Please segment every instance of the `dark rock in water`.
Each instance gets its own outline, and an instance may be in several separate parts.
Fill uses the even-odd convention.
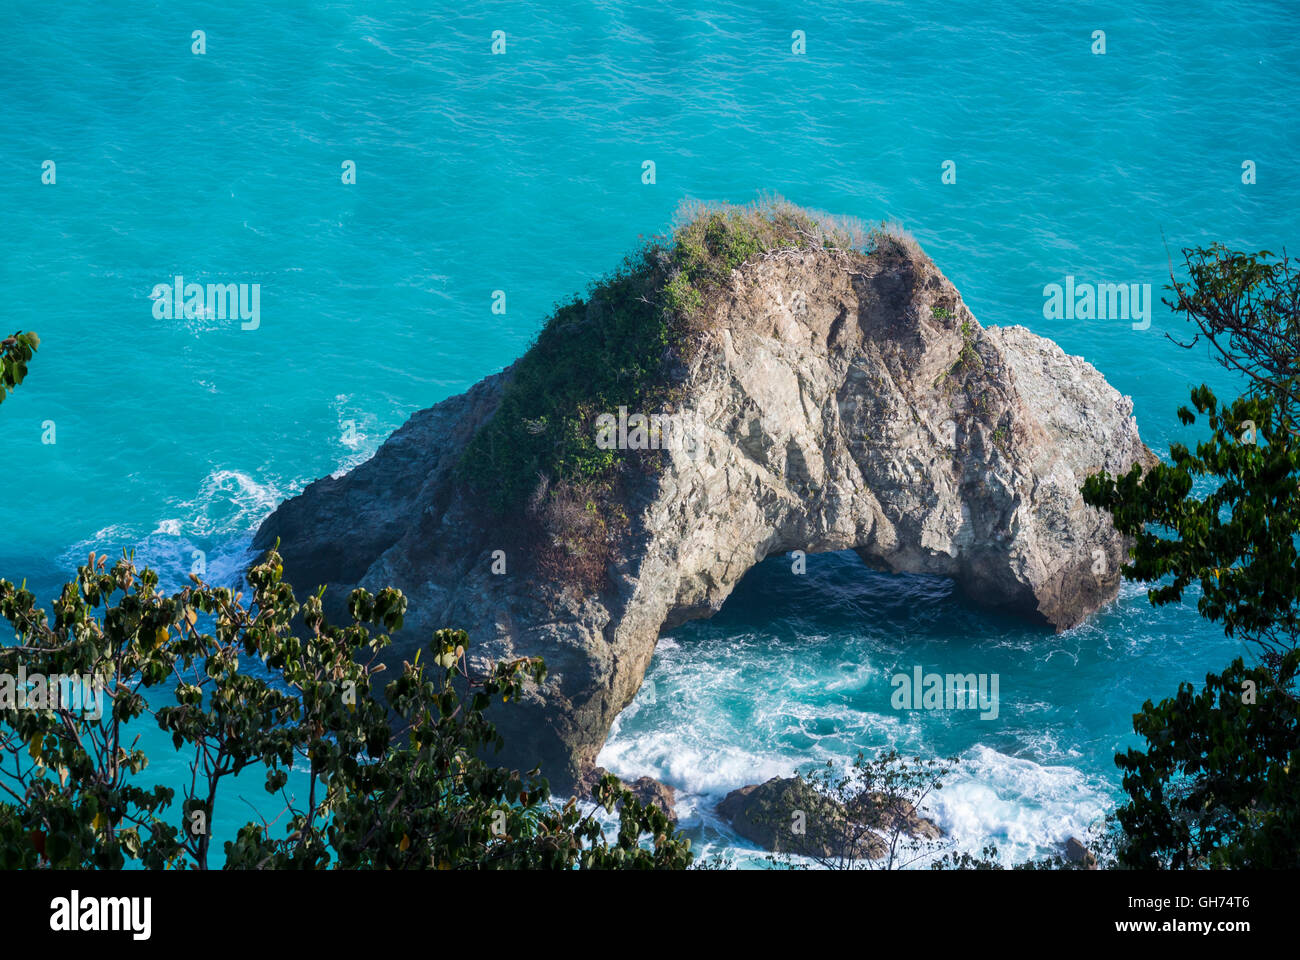
[[[676,792],[673,787],[647,776],[643,776],[630,783],[620,779],[620,784],[626,789],[630,790],[641,803],[648,805],[653,804],[659,806],[673,823],[678,820],[675,809]],[[594,789],[600,780],[608,771],[602,767],[590,767],[581,776],[575,786],[575,794],[581,798],[587,799],[592,797]]]
[[[1087,869],[1098,869],[1098,863],[1095,856],[1089,851],[1081,841],[1074,837],[1070,837],[1064,844],[1064,856],[1066,861],[1071,863],[1080,864]]]
[[[803,779],[775,777],[764,783],[746,786],[729,793],[717,807],[718,813],[729,821],[740,835],[767,850],[826,859],[876,859],[887,855],[889,841],[895,836],[927,841],[942,838],[943,830],[903,799],[891,799],[881,792],[858,798],[846,806],[823,794]]]
[[[842,805],[823,795],[799,778],[774,778],[762,784],[750,785],[731,792],[718,805],[717,811],[730,822],[738,834],[766,850],[825,859],[876,859],[888,852],[885,843],[872,832],[854,829]]]
[[[847,811],[850,817],[859,822],[865,822],[890,836],[896,830],[900,834],[919,839],[927,840],[940,839],[944,834],[942,828],[918,812],[912,804],[900,799],[891,800],[882,793],[874,793],[849,805]]]
[[[1115,474],[1155,459],[1139,439],[1130,399],[1120,396],[1091,365],[1021,327],[983,328],[953,286],[914,244],[887,240],[866,256],[821,249],[766,251],[734,270],[681,379],[674,415],[692,444],[662,452],[662,468],[629,472],[619,488],[617,544],[602,589],[576,590],[561,571],[529,565],[527,550],[508,551],[505,535],[455,469],[474,433],[492,418],[516,366],[413,416],[365,463],[339,477],[320,479],[275,510],[255,536],[259,550],[281,540],[286,576],[302,595],[327,585],[327,612],[339,618],[350,589],[396,586],[410,598],[406,626],[387,653],[393,663],[410,658],[437,627],[463,627],[472,638],[471,667],[515,656],[541,655],[549,668],[548,680],[520,702],[492,711],[507,744],[501,760],[528,770],[539,762],[557,790],[568,789],[601,749],[613,720],[637,693],[661,630],[716,612],[748,569],[770,555],[852,549],[877,570],[947,575],[976,603],[1023,614],[1057,630],[1073,626],[1116,595],[1126,546],[1105,515],[1084,505],[1079,489],[1087,476],[1103,468]]]

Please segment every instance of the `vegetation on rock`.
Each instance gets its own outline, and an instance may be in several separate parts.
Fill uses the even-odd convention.
[[[597,445],[596,417],[624,408],[634,413],[671,412],[679,398],[676,390],[708,331],[708,317],[730,285],[734,272],[757,257],[787,252],[832,250],[861,257],[886,230],[867,231],[853,221],[818,215],[775,198],[746,206],[692,204],[681,207],[671,237],[647,241],[612,273],[593,284],[586,296],[558,306],[527,353],[516,363],[496,413],[473,438],[460,461],[460,478],[482,494],[505,528],[532,540],[544,571],[563,571],[570,581],[594,590],[602,586],[617,537],[628,523],[615,502],[618,485],[628,479],[626,471],[655,470],[661,453],[650,450],[635,458]]]

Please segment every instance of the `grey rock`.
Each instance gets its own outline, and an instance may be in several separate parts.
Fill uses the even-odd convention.
[[[913,245],[890,242],[863,260],[835,251],[786,251],[755,256],[736,272],[686,376],[679,415],[694,446],[669,449],[666,467],[628,485],[624,506],[629,522],[603,591],[585,593],[526,575],[527,559],[507,554],[507,574],[492,574],[493,551],[504,547],[475,494],[452,476],[461,452],[478,427],[492,417],[513,367],[410,418],[368,461],[339,477],[320,479],[278,508],[261,526],[254,545],[265,550],[279,537],[287,578],[302,592],[327,584],[335,616],[351,588],[397,586],[410,598],[407,626],[391,648],[391,659],[410,658],[436,627],[463,627],[473,639],[471,666],[514,656],[541,655],[550,669],[546,683],[495,716],[508,744],[502,760],[527,769],[539,763],[558,789],[571,789],[603,744],[612,721],[636,694],[662,629],[717,612],[746,571],[766,557],[797,549],[812,552],[854,549],[873,569],[948,576],[976,603],[1025,615],[1058,630],[1074,626],[1115,596],[1127,546],[1104,515],[1084,505],[1078,489],[1090,473],[1155,461],[1139,437],[1130,400],[1118,394],[1092,365],[1021,327],[983,328],[935,265]]]
[[[848,805],[847,814],[857,822],[865,823],[889,836],[895,833],[923,840],[936,840],[944,837],[944,832],[938,824],[920,814],[912,804],[902,798],[878,792],[865,796],[861,796]]]

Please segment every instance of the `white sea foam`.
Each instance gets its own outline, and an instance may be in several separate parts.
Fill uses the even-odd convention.
[[[985,845],[994,843],[1004,864],[1052,855],[1069,836],[1083,837],[1114,805],[1105,784],[1058,762],[1079,757],[1077,749],[1063,748],[1054,734],[1045,733],[1024,744],[1025,751],[1044,761],[1011,756],[980,743],[961,753],[952,773],[922,809],[945,829],[952,849],[979,855]],[[617,719],[597,762],[627,780],[647,774],[677,788],[680,823],[701,837],[701,851],[728,852],[754,865],[765,859],[716,815],[716,803],[731,790],[832,760],[838,765],[850,763],[857,748],[845,746],[843,734],[810,739],[807,753],[799,757],[771,744],[741,745],[739,731],[702,723],[679,725],[656,720],[648,730],[644,720],[630,725],[639,732],[626,733],[622,722],[636,716],[626,714]],[[853,721],[856,737],[867,755],[894,745],[907,754],[923,731],[897,716],[853,716],[846,710],[830,727],[842,727]],[[789,717],[816,716],[817,708],[810,704],[785,703],[784,709]],[[644,703],[643,710],[664,706]]]
[[[383,429],[378,417],[372,412],[355,408],[351,403],[351,394],[337,394],[332,404],[338,421],[340,445],[348,452],[330,476],[337,479],[373,456],[387,430]]]
[[[188,518],[183,526],[186,532],[198,536],[229,535],[253,530],[283,498],[282,492],[275,483],[259,482],[247,474],[237,470],[219,469],[208,474],[195,497],[178,505],[183,515]]]
[[[199,572],[208,582],[226,585],[238,583],[249,563],[254,559],[251,547],[252,532],[283,498],[282,489],[276,483],[261,483],[239,470],[219,469],[207,474],[193,498],[172,503],[166,516],[156,522],[152,529],[121,524],[110,525],[68,548],[59,559],[67,570],[85,562],[90,551],[108,555],[111,563],[125,551],[133,554],[138,565],[151,567],[159,574],[162,587],[170,590],[189,582],[190,572]]]
[[[940,825],[952,834],[958,848],[975,854],[988,841],[997,844],[1002,861],[1007,864],[1054,854],[1069,836],[1083,837],[1114,805],[1103,784],[1091,781],[1074,767],[1042,765],[1023,758],[1010,757],[979,743],[963,755],[954,774],[934,796],[931,807]]]
[[[770,754],[765,755],[733,745],[723,744],[712,748],[687,745],[671,735],[630,740],[611,737],[597,757],[597,763],[626,779],[650,775],[687,793],[718,797],[743,784],[762,782],[775,776],[790,776],[794,766],[789,760]]]

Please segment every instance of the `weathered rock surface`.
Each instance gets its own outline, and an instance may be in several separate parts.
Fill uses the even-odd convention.
[[[1058,630],[1074,626],[1116,594],[1125,545],[1104,516],[1081,502],[1083,478],[1101,468],[1117,473],[1154,458],[1140,441],[1131,406],[1091,365],[1021,327],[982,328],[931,260],[908,244],[887,243],[863,262],[827,252],[788,251],[755,257],[737,271],[686,378],[680,415],[695,447],[670,449],[666,469],[648,472],[625,495],[629,525],[605,590],[585,595],[525,576],[526,558],[508,556],[505,576],[492,573],[493,551],[500,548],[473,496],[452,475],[465,444],[494,413],[510,369],[411,417],[368,461],[341,477],[321,479],[274,511],[256,535],[258,548],[281,538],[287,576],[303,593],[325,583],[337,605],[353,587],[399,586],[410,598],[406,629],[392,648],[393,658],[408,657],[439,626],[466,628],[477,660],[541,654],[551,672],[545,685],[497,716],[508,745],[503,759],[527,768],[539,762],[558,788],[571,786],[600,749],[613,720],[635,695],[661,630],[717,611],[746,571],[766,557],[795,549],[811,552],[853,549],[873,568],[949,576],[974,602],[1024,614]]]
[[[638,801],[647,805],[653,804],[659,806],[673,823],[677,821],[676,806],[676,790],[670,786],[647,776],[643,776],[634,781],[630,782],[619,780],[623,787],[631,791]],[[608,771],[602,767],[595,766],[585,769],[575,785],[575,794],[581,797],[591,797],[596,786]]]
[[[824,859],[878,859],[887,853],[886,843],[875,833],[852,824],[843,806],[818,792],[803,779],[774,777],[764,783],[745,786],[728,794],[718,805],[718,813],[729,821],[738,834],[766,850]]]
[[[902,798],[891,799],[880,793],[860,797],[846,805],[822,794],[803,779],[774,777],[761,784],[752,784],[730,792],[718,805],[717,812],[729,821],[739,834],[766,850],[803,855],[823,859],[878,859],[888,853],[890,840],[896,835],[922,841],[938,840],[944,831]]]
[[[1080,865],[1083,869],[1098,869],[1099,865],[1095,855],[1080,841],[1073,836],[1068,838],[1063,847],[1064,858],[1067,862]]]
[[[878,792],[857,799],[848,805],[847,814],[856,821],[866,823],[888,835],[896,831],[903,835],[924,840],[934,840],[942,837],[945,833],[935,822],[921,815],[912,804],[900,798],[891,798]]]

